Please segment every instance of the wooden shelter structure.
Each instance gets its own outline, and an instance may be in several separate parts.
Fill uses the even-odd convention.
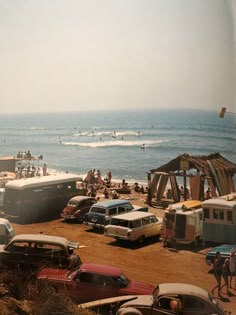
[[[147,202],[150,206],[154,197],[158,203],[167,202],[179,202],[181,198],[181,195],[178,183],[183,182],[183,199],[188,200],[188,187],[190,187],[191,197],[192,199],[201,200],[205,200],[204,189],[207,180],[212,197],[220,196],[235,192],[235,187],[233,179],[236,172],[236,164],[228,160],[218,153],[214,153],[209,155],[196,156],[192,156],[185,153],[172,160],[166,164],[151,170],[147,173],[148,179],[148,198]],[[171,200],[164,195],[168,182],[170,180],[170,188]]]

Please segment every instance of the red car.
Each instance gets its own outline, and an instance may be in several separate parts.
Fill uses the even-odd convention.
[[[81,223],[83,222],[85,214],[88,213],[92,205],[97,202],[95,198],[94,197],[86,196],[76,196],[72,198],[71,198],[66,206],[61,213],[61,217],[66,221],[77,221]]]
[[[124,295],[145,295],[152,294],[154,287],[153,285],[130,280],[124,275],[121,269],[110,266],[91,263],[84,263],[77,269],[73,271],[63,270],[64,269],[46,268],[41,270],[37,277],[41,284],[51,285],[58,291],[64,293],[73,300],[79,303],[89,302],[90,301]]]

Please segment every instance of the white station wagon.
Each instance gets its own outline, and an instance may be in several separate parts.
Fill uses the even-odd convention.
[[[160,236],[161,232],[162,224],[162,218],[158,217],[151,213],[144,212],[138,211],[131,212],[115,216],[111,218],[110,224],[105,227],[104,234],[106,236],[114,238],[118,240],[127,240],[132,242],[137,241],[141,243],[148,237]]]

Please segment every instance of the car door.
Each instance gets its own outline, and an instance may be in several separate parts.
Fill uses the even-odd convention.
[[[85,272],[80,272],[74,277],[72,282],[67,284],[67,291],[70,291],[70,294],[71,298],[77,301],[82,302],[86,302],[101,299],[112,296],[110,292],[111,290],[107,285],[108,282],[103,275],[93,273]]]
[[[184,306],[183,311],[183,315],[200,315],[215,314],[218,312],[217,311],[210,301],[208,301],[196,296],[186,295],[184,296],[183,297],[183,304]]]
[[[1,263],[11,266],[10,265],[24,264],[28,264],[29,263],[30,253],[30,243],[25,241],[15,241],[9,243],[1,254]]]

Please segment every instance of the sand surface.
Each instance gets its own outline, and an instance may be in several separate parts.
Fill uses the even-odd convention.
[[[61,236],[71,240],[78,241],[80,245],[78,252],[83,262],[95,262],[117,266],[123,269],[125,274],[131,279],[150,283],[154,285],[165,282],[176,282],[187,283],[199,286],[211,292],[216,283],[214,276],[208,272],[212,269],[206,265],[204,258],[208,248],[204,248],[200,247],[194,250],[189,247],[179,247],[177,253],[162,247],[162,243],[155,239],[146,242],[142,245],[134,246],[127,244],[119,244],[111,238],[106,237],[101,233],[95,232],[88,226],[81,224],[70,224],[64,222],[60,219],[52,221],[42,223],[23,225],[13,224],[15,230],[17,234],[26,233],[36,233],[43,232],[45,234]],[[230,289],[231,294],[227,295],[224,287],[222,294],[223,298],[221,299],[224,309],[230,310],[232,314],[236,314],[236,289]],[[138,193],[133,193],[130,195],[121,195],[122,198],[131,198],[132,204],[143,205],[147,196]],[[163,217],[163,210],[149,207],[149,211],[159,216]]]

